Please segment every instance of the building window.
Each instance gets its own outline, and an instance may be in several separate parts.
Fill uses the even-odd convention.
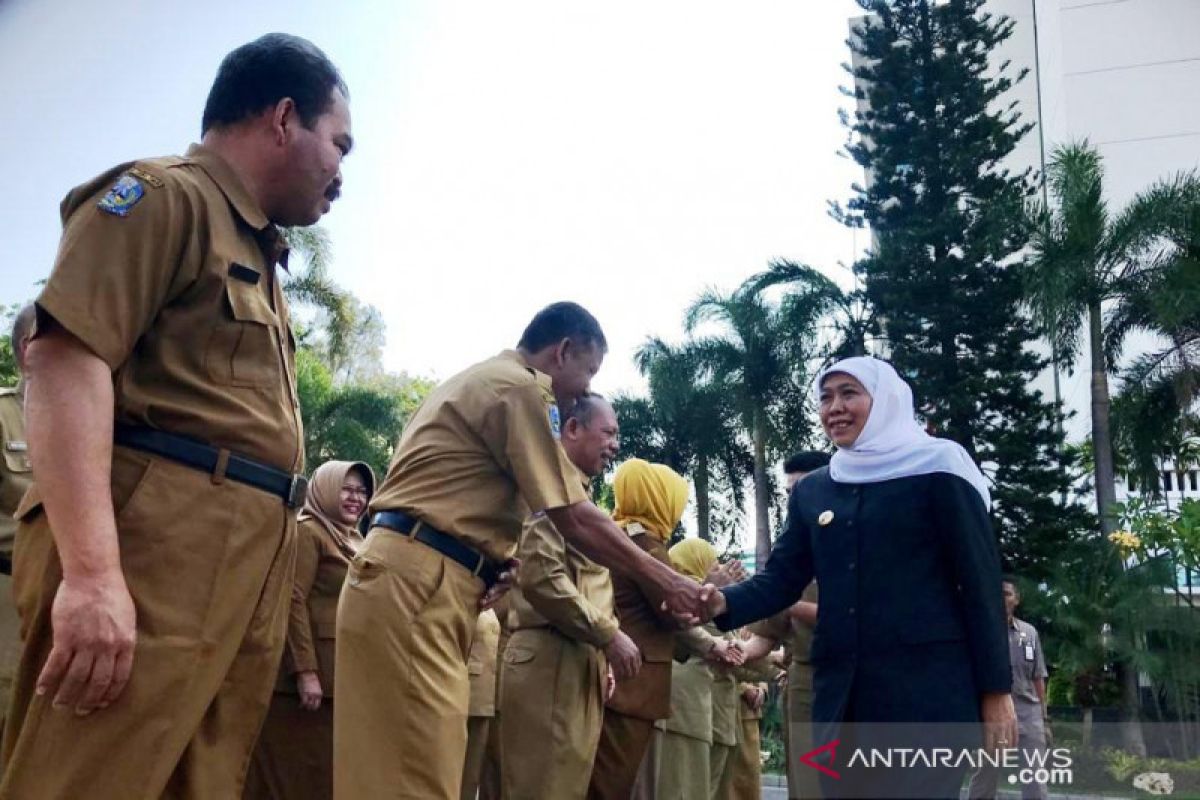
[[[1164,491],[1168,492],[1172,491],[1172,474],[1168,471],[1164,471],[1160,474],[1162,475],[1163,487]]]
[[[1197,470],[1192,470],[1187,473],[1188,477],[1189,487],[1192,492],[1196,492],[1198,490],[1197,477]]]

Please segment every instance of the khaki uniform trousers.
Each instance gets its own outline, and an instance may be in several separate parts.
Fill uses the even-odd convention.
[[[662,735],[660,768],[656,797],[660,800],[708,800],[712,795],[712,762],[713,745],[709,742],[683,733],[667,730]]]
[[[212,476],[172,462],[115,447],[112,486],[124,575],[137,611],[137,640],[130,681],[115,704],[84,717],[50,707],[52,698],[35,696],[35,681],[52,647],[51,606],[61,580],[61,566],[44,511],[30,511],[19,529],[14,557],[15,592],[25,642],[4,742],[6,769],[0,798],[149,800],[160,798],[239,798],[249,759],[269,704],[282,651],[295,554],[295,518],[279,498],[229,479],[217,484]]]
[[[384,528],[373,528],[350,567],[338,608],[334,722],[334,797],[343,800],[410,798],[414,800],[459,800],[461,779],[466,756],[469,685],[467,662],[484,583],[456,562],[425,545]]]
[[[742,720],[742,742],[733,754],[732,781],[727,791],[720,800],[760,800],[762,792],[761,785],[761,737],[758,719],[748,718]]]
[[[714,742],[711,748],[710,761],[710,797],[715,799],[728,797],[732,791],[733,775],[733,770],[739,745],[726,745]]]
[[[271,706],[254,752],[243,796],[247,800],[327,800],[332,796],[333,698],[325,697],[317,710],[312,711],[301,708],[298,694],[275,692],[272,698]]]
[[[501,771],[504,800],[568,800],[585,798],[603,721],[607,666],[604,654],[592,645],[571,639],[547,627],[515,630],[505,650],[501,676],[500,705],[506,733],[501,742]]]
[[[494,721],[493,717],[477,716],[469,716],[467,728],[468,733],[460,793],[460,800],[475,800],[479,788],[484,764],[486,757],[489,737]]]
[[[818,772],[800,763],[800,757],[810,752],[814,747],[812,733],[812,669],[810,665],[793,662],[789,666],[786,693],[786,710],[785,741],[787,756],[786,772],[788,785],[788,796],[790,800],[817,800],[822,797]]]
[[[622,714],[606,707],[598,746],[589,784],[587,797],[597,800],[629,800],[654,730],[654,722]],[[655,665],[643,663],[642,669]]]
[[[0,574],[0,731],[3,727],[3,723],[11,698],[19,661],[21,648],[20,635],[20,624],[13,598],[13,585],[11,576]]]
[[[657,800],[657,786],[660,770],[662,746],[662,741],[664,730],[655,725],[630,796],[630,800]]]

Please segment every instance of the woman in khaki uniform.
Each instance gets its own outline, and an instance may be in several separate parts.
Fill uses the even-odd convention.
[[[361,462],[329,461],[319,467],[312,475],[306,502],[298,517],[298,542],[295,574],[284,656],[268,715],[253,756],[243,797],[267,800],[296,800],[332,797],[334,656],[337,603],[351,559],[362,539],[356,526],[374,492],[375,479],[370,467]]]
[[[641,649],[644,663],[635,677],[617,683],[615,691],[607,702],[588,792],[589,800],[629,800],[656,722],[670,715],[671,660],[678,626],[673,616],[663,609],[663,596],[652,587],[616,572],[612,575],[615,605],[622,629]],[[662,563],[670,564],[666,543],[683,515],[689,494],[686,480],[665,465],[631,459],[621,464],[614,474],[613,483],[616,507],[612,518],[640,548]]]
[[[671,713],[665,724],[661,748],[657,797],[663,800],[713,797],[723,778],[729,750],[737,745],[740,726],[735,700],[731,716],[724,683],[734,680],[725,667],[710,665],[705,657],[697,653],[684,636],[679,636],[678,644],[692,651],[684,663],[672,663]],[[717,553],[709,542],[692,537],[676,545],[669,550],[672,565],[681,573],[697,581],[705,581],[717,563]],[[708,638],[711,648],[715,646],[724,651],[729,645],[711,627]]]

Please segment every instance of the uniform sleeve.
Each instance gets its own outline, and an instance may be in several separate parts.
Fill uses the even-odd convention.
[[[676,635],[677,650],[680,655],[689,656],[706,657],[720,639],[701,627],[694,627],[680,631]]]
[[[810,533],[799,509],[799,492],[794,490],[789,501],[788,517],[783,532],[777,540],[763,570],[748,580],[722,590],[726,600],[727,611],[713,620],[721,630],[730,630],[776,614],[796,602],[813,578],[813,562]]]
[[[1048,678],[1048,673],[1044,658],[1043,652],[1040,639],[1040,635],[1035,628],[1034,631],[1035,655],[1034,673],[1034,677],[1044,679]]]
[[[567,562],[567,554],[562,537],[548,517],[539,514],[527,520],[518,552],[521,563],[518,580],[524,599],[559,631],[570,638],[600,647],[608,645],[618,629],[616,621],[609,615],[604,613],[580,593]]]
[[[790,618],[787,611],[785,611],[750,625],[749,629],[752,633],[772,640],[780,643],[791,631]]]
[[[967,481],[947,473],[936,473],[931,477],[936,523],[949,554],[959,592],[977,690],[982,693],[1009,693],[1012,683],[998,547],[986,507],[978,493]]]
[[[521,497],[534,513],[548,509],[564,507],[587,501],[587,497],[577,478],[577,471],[566,457],[551,427],[550,415],[551,407],[544,398],[541,387],[536,384],[527,384],[506,390],[499,395],[488,425],[489,444],[515,480]]]
[[[319,562],[321,545],[308,529],[310,527],[302,524],[299,529],[295,574],[292,591],[286,640],[290,674],[318,670],[318,663],[312,635],[312,628],[308,606],[308,599],[315,581]]]
[[[50,316],[107,363],[115,371],[126,359],[173,293],[194,276],[179,275],[181,260],[193,229],[191,203],[185,191],[171,181],[155,180],[155,184],[126,175],[113,179],[136,181],[143,195],[120,215],[101,209],[100,204],[113,187],[110,182],[75,208],[65,220],[65,227],[52,273],[36,302],[41,312]]]

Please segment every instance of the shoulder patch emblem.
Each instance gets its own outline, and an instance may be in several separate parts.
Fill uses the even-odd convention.
[[[122,176],[98,203],[100,209],[117,216],[126,217],[143,196],[145,191],[140,182],[131,175],[127,174]]]
[[[561,435],[561,417],[557,403],[550,403],[548,406],[548,417],[552,433],[555,439],[559,439]]]

